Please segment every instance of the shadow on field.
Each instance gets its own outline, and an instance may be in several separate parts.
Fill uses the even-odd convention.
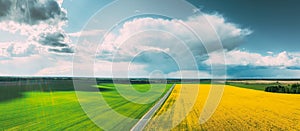
[[[24,97],[23,94],[25,92],[37,91],[42,92],[46,92],[65,91],[74,91],[73,81],[71,80],[51,80],[39,79],[36,79],[32,80],[28,80],[8,81],[0,81],[0,102],[11,100]],[[82,88],[76,91],[90,91],[90,88],[96,88],[91,86],[92,87],[88,87]],[[98,87],[99,91],[104,92],[112,90],[112,89],[103,88],[99,88]]]

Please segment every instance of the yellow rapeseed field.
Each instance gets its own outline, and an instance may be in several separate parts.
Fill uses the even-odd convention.
[[[203,84],[199,85],[195,84],[185,84],[181,85],[176,85],[172,93],[165,103],[148,124],[145,129],[148,130],[164,130],[168,129],[177,130],[230,130],[279,130],[300,130],[300,95],[294,94],[286,94],[270,93],[262,91],[259,91],[231,86],[225,86],[225,90],[221,101],[216,111],[208,121],[203,124],[199,124],[199,117],[201,112],[210,88],[210,84]],[[194,96],[192,95],[194,91],[198,91],[198,95],[195,103],[193,102]],[[193,107],[189,109],[190,103],[193,103]],[[189,112],[185,118],[184,112]]]

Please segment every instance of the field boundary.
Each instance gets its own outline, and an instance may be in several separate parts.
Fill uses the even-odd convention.
[[[144,129],[144,128],[148,123],[152,116],[153,116],[166,100],[169,96],[173,90],[176,84],[173,84],[171,88],[168,91],[154,106],[139,120],[131,129],[131,131],[140,131]]]

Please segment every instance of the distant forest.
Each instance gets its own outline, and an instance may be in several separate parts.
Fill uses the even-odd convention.
[[[267,92],[271,92],[284,93],[300,94],[300,85],[299,83],[291,84],[285,86],[278,83],[278,85],[269,86],[265,88],[266,93]]]

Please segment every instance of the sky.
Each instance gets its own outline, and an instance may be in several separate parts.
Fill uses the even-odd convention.
[[[298,15],[300,2],[296,0],[279,1],[261,0],[229,0],[225,1],[209,0],[203,0],[173,1],[169,0],[161,1],[156,0],[152,1],[142,0],[138,1],[124,0],[119,1],[99,0],[24,0],[0,0],[0,76],[85,76],[108,77],[142,77],[187,78],[300,78],[300,40],[300,19]]]
[[[299,50],[300,34],[299,32],[300,28],[300,19],[299,14],[300,10],[299,6],[300,2],[296,0],[277,1],[265,0],[228,0],[224,1],[208,0],[190,0],[190,2],[196,5],[204,11],[209,12],[218,12],[222,14],[227,20],[231,22],[236,23],[243,27],[249,28],[255,31],[247,40],[246,44],[242,44],[240,48],[246,48],[247,50],[256,52],[263,53],[267,50],[278,53],[284,51],[288,51],[295,52]],[[258,46],[252,46],[254,45],[260,45]]]

